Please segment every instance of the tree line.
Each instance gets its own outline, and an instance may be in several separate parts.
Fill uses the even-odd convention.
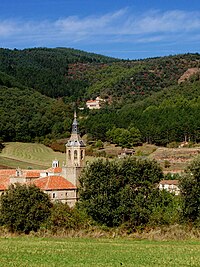
[[[14,232],[27,234],[31,231],[38,231],[41,227],[54,234],[60,231],[73,229],[74,230],[86,229],[90,230],[90,227],[96,225],[109,227],[107,228],[119,227],[125,231],[131,232],[151,227],[184,223],[199,227],[200,217],[199,205],[200,197],[200,187],[199,183],[200,175],[200,158],[196,158],[185,171],[179,181],[180,193],[179,197],[164,190],[159,190],[158,185],[163,178],[163,174],[160,167],[155,161],[145,160],[137,160],[131,157],[126,159],[118,161],[98,160],[87,165],[80,178],[79,194],[80,200],[74,208],[70,208],[66,205],[59,202],[55,203],[51,203],[48,195],[33,185],[24,185],[16,184],[9,187],[0,198],[0,225],[7,227],[9,231]]]
[[[87,134],[93,140],[97,140],[108,141],[123,147],[132,147],[143,142],[153,143],[159,145],[166,145],[172,142],[181,142],[183,141],[200,142],[200,100],[199,96],[200,84],[199,80],[194,82],[190,82],[164,90],[142,101],[137,102],[119,109],[112,105],[108,105],[97,111],[79,111],[80,117],[80,129],[82,134]],[[2,141],[21,141],[30,142],[56,139],[66,137],[68,137],[71,131],[71,124],[73,116],[74,105],[64,103],[62,99],[55,100],[42,95],[28,88],[8,87],[0,86],[1,93],[0,100],[0,137]]]

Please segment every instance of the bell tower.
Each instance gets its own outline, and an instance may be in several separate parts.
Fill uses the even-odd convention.
[[[79,134],[78,127],[76,112],[74,114],[74,118],[72,126],[72,131],[71,136],[66,145],[66,164],[64,167],[65,170],[64,175],[66,179],[76,186],[78,185],[78,179],[79,177],[85,162],[85,145]]]

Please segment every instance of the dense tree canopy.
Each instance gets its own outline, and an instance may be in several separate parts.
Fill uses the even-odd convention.
[[[86,80],[85,81],[78,78],[75,80],[68,74],[69,64],[77,63],[82,64],[104,63],[117,61],[115,59],[91,53],[87,53],[79,50],[63,48],[50,49],[46,48],[33,48],[31,49],[18,50],[0,49],[0,71],[5,73],[17,82],[25,86],[35,89],[45,95],[56,98],[56,97],[67,96],[73,101],[83,95],[88,84]],[[6,86],[5,79],[0,79],[0,85],[2,80]]]
[[[40,227],[41,223],[45,221],[49,217],[50,213],[51,204],[48,195],[35,186],[31,185],[31,186],[17,184],[15,185],[11,185],[5,192],[1,197],[0,202],[0,219],[3,224],[12,232],[21,232],[28,233],[33,230],[33,231],[37,231]]]
[[[178,142],[187,141],[200,142],[200,100],[199,96],[200,88],[200,81],[196,81],[193,83],[187,83],[168,88],[145,99],[129,105],[126,105],[120,109],[115,109],[112,107],[106,107],[99,112],[93,112],[89,114],[84,122],[83,122],[86,132],[91,134],[96,139],[107,140],[103,132],[107,132],[107,136],[108,140],[117,144],[121,144],[118,138],[124,130],[118,130],[121,128],[129,130],[132,124],[141,134],[141,140],[144,142],[153,143],[159,145],[165,145],[174,141]],[[126,130],[126,136],[128,133]]]
[[[133,158],[129,158],[119,162],[113,161],[105,161],[101,160],[91,163],[84,171],[80,179],[80,203],[82,207],[86,209],[87,213],[95,220],[100,223],[110,226],[117,226],[123,223],[128,223],[133,228],[137,226],[142,226],[148,224],[153,207],[152,203],[159,199],[159,195],[160,193],[156,186],[163,177],[162,171],[155,161],[137,160]]]
[[[182,212],[183,218],[187,221],[199,223],[200,221],[200,158],[196,158],[190,165],[186,170],[185,173],[180,181],[180,186],[183,205]]]
[[[141,144],[141,135],[139,130],[134,127],[129,127],[129,129],[117,128],[114,127],[112,130],[107,131],[106,136],[107,136],[107,140],[113,143],[123,147],[130,148]]]
[[[71,131],[71,119],[73,115],[73,111],[70,106],[64,104],[62,100],[54,100],[42,95],[34,90],[13,88],[0,87],[1,92],[0,97],[0,138],[4,141],[34,141],[36,137],[44,137],[49,134],[53,137],[51,138],[57,137],[61,134],[65,134]]]

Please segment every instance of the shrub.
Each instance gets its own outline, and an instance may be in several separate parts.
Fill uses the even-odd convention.
[[[172,142],[168,144],[167,143],[167,148],[178,148],[180,144],[180,143],[173,141],[175,142]]]
[[[169,168],[171,165],[169,160],[165,160],[164,163],[164,168]]]
[[[170,193],[165,190],[161,190],[157,192],[157,195],[152,203],[152,211],[150,215],[149,224],[151,226],[157,226],[175,224],[179,222],[179,217],[181,206],[181,202],[179,197],[174,195]]]
[[[60,202],[54,204],[51,210],[51,214],[48,221],[48,228],[54,233],[55,233],[60,230],[77,229],[83,229],[88,222],[88,219],[85,213],[76,208],[71,208],[66,204],[64,204]]]
[[[98,142],[97,140],[94,146],[94,147],[99,149],[103,149],[104,145],[104,143],[100,140],[98,140]]]
[[[2,223],[12,232],[24,233],[28,234],[31,231],[37,231],[42,223],[47,219],[50,214],[51,203],[48,195],[35,186],[33,185],[28,186],[26,185],[15,184],[10,186],[1,197],[1,203],[0,214]]]

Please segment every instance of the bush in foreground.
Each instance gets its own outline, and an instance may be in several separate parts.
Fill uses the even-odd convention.
[[[48,196],[48,195],[41,191],[40,189],[33,185],[28,186],[26,185],[15,184],[10,186],[1,197],[1,204],[0,211],[1,223],[7,227],[11,232],[24,233],[28,234],[31,231],[37,231],[42,223],[47,219],[50,214],[50,210],[52,205]]]
[[[89,221],[89,220],[85,213],[77,208],[78,207],[72,208],[71,208],[66,204],[60,203],[62,202],[58,202],[54,204],[53,205],[51,209],[51,214],[48,219],[47,223],[47,227],[52,233],[56,233],[60,231],[71,230],[78,230],[83,229],[88,225]]]

